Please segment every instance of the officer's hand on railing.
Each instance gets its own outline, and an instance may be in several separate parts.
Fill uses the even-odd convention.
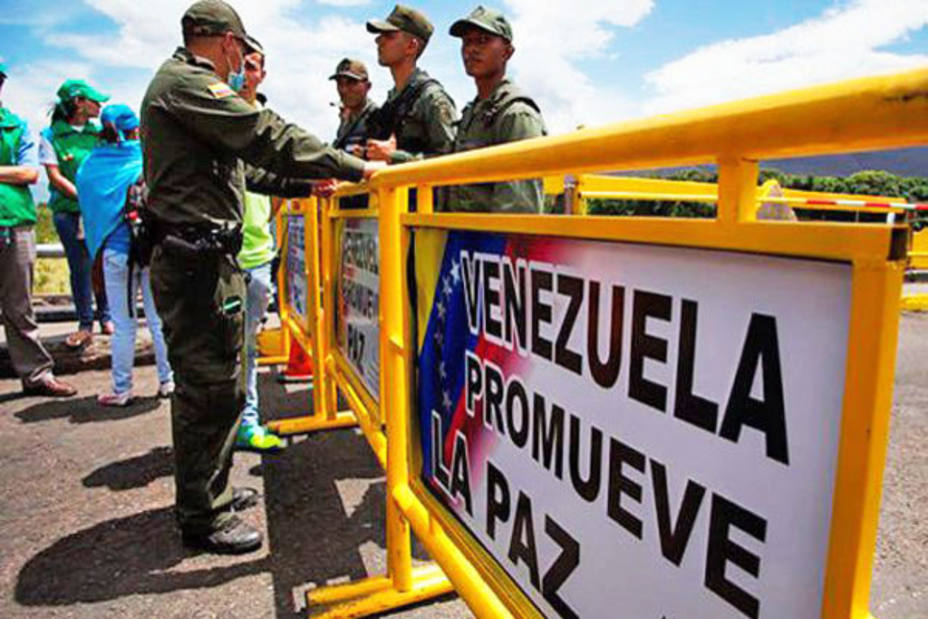
[[[313,186],[313,196],[320,198],[330,198],[335,192],[339,182],[333,178],[316,181]]]
[[[386,162],[382,161],[369,161],[365,163],[363,174],[363,178],[365,181],[370,179],[373,174],[377,171],[383,169],[387,166]]]
[[[392,134],[388,140],[380,140],[370,139],[367,141],[366,154],[368,159],[372,161],[390,161],[392,155],[397,149],[396,136]]]

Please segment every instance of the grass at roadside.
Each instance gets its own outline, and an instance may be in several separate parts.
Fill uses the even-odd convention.
[[[66,260],[62,258],[46,258],[37,260],[35,271],[35,276],[33,294],[70,294],[69,273]],[[37,206],[36,242],[41,244],[54,243],[61,243],[54,227],[51,211],[43,203]]]

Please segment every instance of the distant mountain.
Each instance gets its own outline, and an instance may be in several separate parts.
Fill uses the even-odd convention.
[[[928,177],[928,147],[911,148],[835,155],[830,155],[761,161],[761,169],[774,169],[786,173],[801,175],[830,176],[844,177],[863,170],[879,170],[905,177]],[[690,169],[716,170],[714,164],[693,166],[661,168],[657,170],[622,172],[616,174],[622,176],[639,176],[643,174],[655,173],[659,176]]]
[[[862,170],[879,170],[905,177],[928,177],[928,146],[903,149],[845,154],[762,161],[761,167],[767,169],[775,169],[785,173],[824,176],[846,176]]]

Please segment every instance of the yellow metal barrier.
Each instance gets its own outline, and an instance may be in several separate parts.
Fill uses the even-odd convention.
[[[339,294],[342,260],[341,241],[346,222],[362,220],[377,223],[377,210],[339,211],[336,201],[310,199],[291,202],[281,216],[287,220],[283,266],[280,277],[281,319],[284,332],[312,354],[314,363],[313,406],[311,415],[272,421],[269,426],[281,435],[300,434],[358,425],[383,468],[387,469],[387,439],[378,401],[346,351],[336,329],[343,292]],[[435,564],[427,564],[413,567],[409,527],[392,502],[388,502],[386,512],[388,574],[352,583],[317,588],[307,592],[307,603],[313,611],[326,607],[315,617],[346,618],[381,612],[419,602],[450,592],[453,586]],[[296,264],[288,243],[303,238],[302,264]],[[338,393],[343,395],[351,409],[338,410]],[[387,388],[381,381],[380,392]]]
[[[821,588],[812,601],[822,618],[866,619],[891,401],[899,302],[905,255],[905,227],[756,221],[757,159],[921,145],[928,141],[928,70],[903,74],[842,83],[504,146],[389,168],[373,178],[380,213],[381,369],[381,407],[386,415],[388,515],[401,513],[479,617],[538,617],[564,580],[545,577],[545,600],[530,591],[524,571],[517,581],[513,571],[492,555],[456,514],[423,483],[420,440],[425,429],[416,425],[416,320],[407,301],[410,294],[405,261],[416,233],[426,238],[463,231],[608,243],[610,247],[649,246],[668,248],[670,253],[702,249],[737,257],[748,253],[773,259],[828,261],[848,270],[848,326],[831,499]],[[430,190],[437,185],[556,175],[610,169],[639,169],[711,161],[719,165],[718,214],[714,220],[673,220],[661,218],[556,217],[433,213]],[[409,213],[405,190],[415,186],[420,197],[417,213]],[[525,558],[527,543],[520,535],[509,554]],[[752,566],[743,549],[737,564],[756,576],[759,563]],[[744,616],[756,616],[756,609],[742,599],[739,608]],[[672,601],[674,590],[663,594]]]

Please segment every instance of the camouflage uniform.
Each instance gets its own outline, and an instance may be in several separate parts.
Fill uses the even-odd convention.
[[[455,106],[453,101],[438,81],[432,78],[423,70],[416,68],[402,89],[391,88],[384,104],[371,121],[371,138],[385,141],[395,134],[396,140],[396,151],[392,154],[389,164],[399,163],[450,153],[454,139]],[[397,5],[386,20],[368,20],[366,29],[373,34],[400,31],[414,35],[427,44],[434,27],[422,13],[403,5]]]
[[[454,144],[454,152],[461,152],[546,135],[546,131],[539,107],[532,99],[525,95],[504,76],[490,94],[481,100],[479,96],[465,107]],[[541,213],[543,205],[543,185],[541,180],[530,179],[518,181],[480,183],[447,187],[447,197],[438,208],[445,211],[526,213]],[[503,40],[510,45],[513,38],[511,26],[503,14],[496,10],[478,6],[467,16],[454,22],[448,31],[451,36],[464,38],[468,32],[478,31]]]
[[[533,101],[525,96],[507,79],[503,79],[488,99],[471,101],[464,109],[453,148],[454,153],[546,135],[546,130],[539,109]],[[441,210],[449,211],[531,213],[540,213],[543,205],[543,188],[541,180],[531,179],[516,181],[481,183],[448,187],[448,198],[442,205]]]
[[[438,81],[433,79],[418,67],[402,90],[391,89],[384,104],[379,110],[375,124],[378,135],[371,135],[379,139],[388,139],[391,134],[396,135],[397,149],[392,155],[390,163],[401,163],[452,152],[454,140],[455,104]]]

